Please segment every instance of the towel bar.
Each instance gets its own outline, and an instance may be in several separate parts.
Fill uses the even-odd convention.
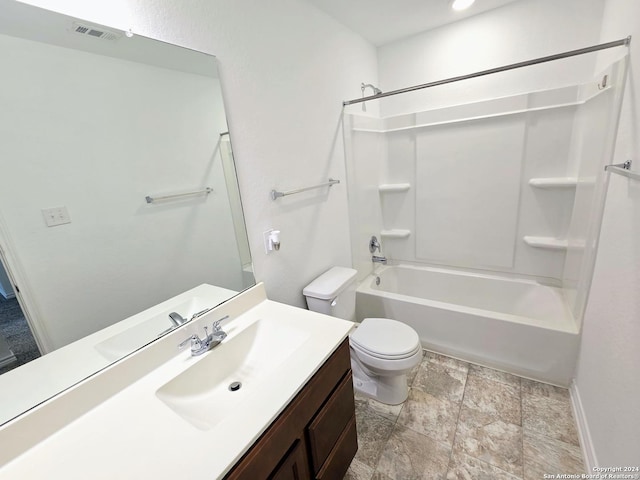
[[[330,187],[335,184],[339,184],[340,180],[329,178],[328,182],[308,187],[282,192],[275,190],[275,189],[271,191],[271,196],[272,200],[276,200],[278,198],[290,195],[299,193],[313,189],[320,188],[326,186]]]

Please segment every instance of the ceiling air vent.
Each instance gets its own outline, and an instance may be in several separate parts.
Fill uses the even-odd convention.
[[[89,25],[74,22],[73,27],[73,31],[78,34],[89,36],[106,40],[114,41],[122,37],[119,34]]]

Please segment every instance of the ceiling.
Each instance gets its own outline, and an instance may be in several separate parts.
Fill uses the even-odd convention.
[[[519,0],[478,0],[467,10],[457,12],[451,9],[451,0],[307,0],[315,6],[374,44],[378,46],[431,29],[469,17]]]

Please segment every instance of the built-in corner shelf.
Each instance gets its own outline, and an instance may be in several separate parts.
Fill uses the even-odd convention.
[[[549,189],[560,189],[575,188],[578,182],[577,177],[550,177],[546,178],[531,178],[528,184],[536,188]]]
[[[410,230],[402,229],[392,229],[388,230],[382,230],[380,233],[381,237],[386,238],[393,238],[400,239],[407,238],[411,235],[411,231]]]
[[[566,250],[568,245],[567,240],[558,239],[553,237],[526,236],[525,236],[524,235],[523,239],[526,244],[533,247],[537,248],[541,248],[559,250]]]
[[[568,248],[575,249],[582,249],[586,246],[584,242],[572,242],[571,244],[565,239],[560,239],[553,237],[531,236],[524,236],[523,239],[526,244],[532,247],[556,250],[567,250]]]
[[[410,183],[398,183],[396,184],[380,184],[378,188],[380,193],[384,193],[405,192],[410,189]]]

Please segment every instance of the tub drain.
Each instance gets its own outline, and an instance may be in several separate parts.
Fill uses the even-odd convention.
[[[381,280],[379,276],[376,276],[375,282],[377,286],[379,286],[381,281]]]
[[[241,382],[239,382],[235,381],[237,382],[232,382],[228,387],[230,391],[236,391],[240,389],[242,385]]]

